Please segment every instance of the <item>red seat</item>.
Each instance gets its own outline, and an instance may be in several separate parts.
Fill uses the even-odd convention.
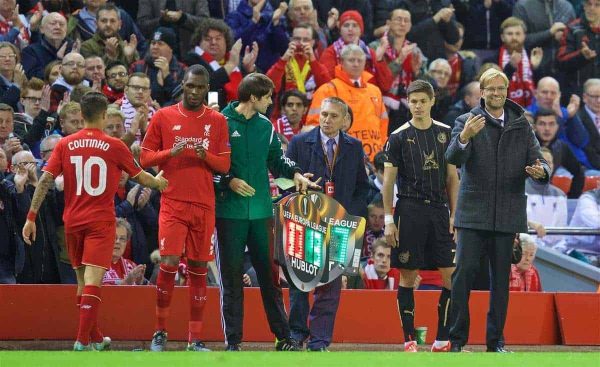
[[[592,189],[600,188],[600,176],[586,176],[583,191],[594,190]]]
[[[552,179],[552,184],[560,189],[566,194],[569,192],[571,184],[571,178],[567,176],[559,176],[555,175]]]

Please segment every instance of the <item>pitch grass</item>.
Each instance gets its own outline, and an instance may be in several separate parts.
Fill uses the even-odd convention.
[[[335,366],[352,367],[373,366],[382,367],[402,365],[416,367],[438,366],[443,367],[523,367],[527,366],[538,367],[600,367],[600,353],[594,352],[588,353],[566,352],[562,353],[546,352],[541,353],[521,352],[510,354],[481,353],[441,354],[424,353],[412,354],[400,352],[333,352],[329,353],[287,352],[246,352],[236,353],[214,352],[208,353],[174,352],[153,353],[147,352],[55,352],[15,351],[13,352],[0,352],[0,367],[35,366],[113,366],[141,366],[145,367],[156,366],[174,367],[179,366],[208,366],[267,367],[282,366],[289,367],[300,366],[304,367],[321,366],[331,367]]]

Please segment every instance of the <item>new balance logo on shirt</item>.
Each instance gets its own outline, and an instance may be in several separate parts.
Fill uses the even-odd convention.
[[[172,129],[174,131],[181,130],[181,125],[174,125]]]
[[[232,137],[239,137],[241,136],[237,130],[233,132],[231,136]]]

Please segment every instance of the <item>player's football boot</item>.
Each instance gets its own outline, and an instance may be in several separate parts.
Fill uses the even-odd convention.
[[[226,348],[226,351],[237,352],[242,351],[241,345],[239,344],[228,344]]]
[[[320,347],[322,348],[313,349],[307,348],[306,350],[309,352],[330,352],[327,347]]]
[[[101,342],[96,343],[92,342],[91,344],[95,350],[100,351],[105,351],[110,349],[111,343],[111,338],[107,336],[105,336]]]
[[[436,343],[432,344],[431,351],[432,352],[449,352],[451,347],[451,345],[449,341],[446,341],[445,345],[441,346],[436,346],[437,340]]]
[[[287,338],[280,340],[276,339],[275,347],[276,351],[301,351],[301,349],[299,346],[297,341],[291,338]]]
[[[154,333],[150,347],[150,350],[156,352],[160,352],[164,351],[165,348],[167,343],[167,333],[161,330]]]
[[[404,342],[404,351],[407,352],[418,352],[417,346],[417,342],[415,341]]]
[[[95,350],[92,345],[92,343],[85,345],[78,341],[74,342],[73,351],[95,351]]]
[[[210,352],[211,350],[207,348],[203,342],[197,341],[196,342],[188,343],[187,348],[186,346],[186,351],[203,352]]]

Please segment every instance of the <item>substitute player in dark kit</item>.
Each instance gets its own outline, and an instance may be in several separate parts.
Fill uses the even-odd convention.
[[[401,270],[401,278],[397,296],[398,306],[405,337],[405,352],[418,352],[415,338],[414,315],[415,310],[414,291],[415,279],[420,268],[431,266],[438,268],[442,275],[443,285],[438,305],[438,327],[436,340],[431,349],[432,352],[449,352],[449,312],[451,288],[451,276],[454,270],[454,244],[453,237],[454,231],[453,222],[459,182],[456,167],[446,162],[444,155],[450,139],[451,127],[432,119],[430,113],[435,101],[433,87],[427,82],[418,80],[411,83],[407,90],[409,108],[413,118],[392,133],[386,145],[387,161],[384,168],[384,182],[382,191],[385,214],[385,233],[387,242],[392,246],[391,265]],[[397,181],[399,200],[393,213],[392,209],[394,185]]]

